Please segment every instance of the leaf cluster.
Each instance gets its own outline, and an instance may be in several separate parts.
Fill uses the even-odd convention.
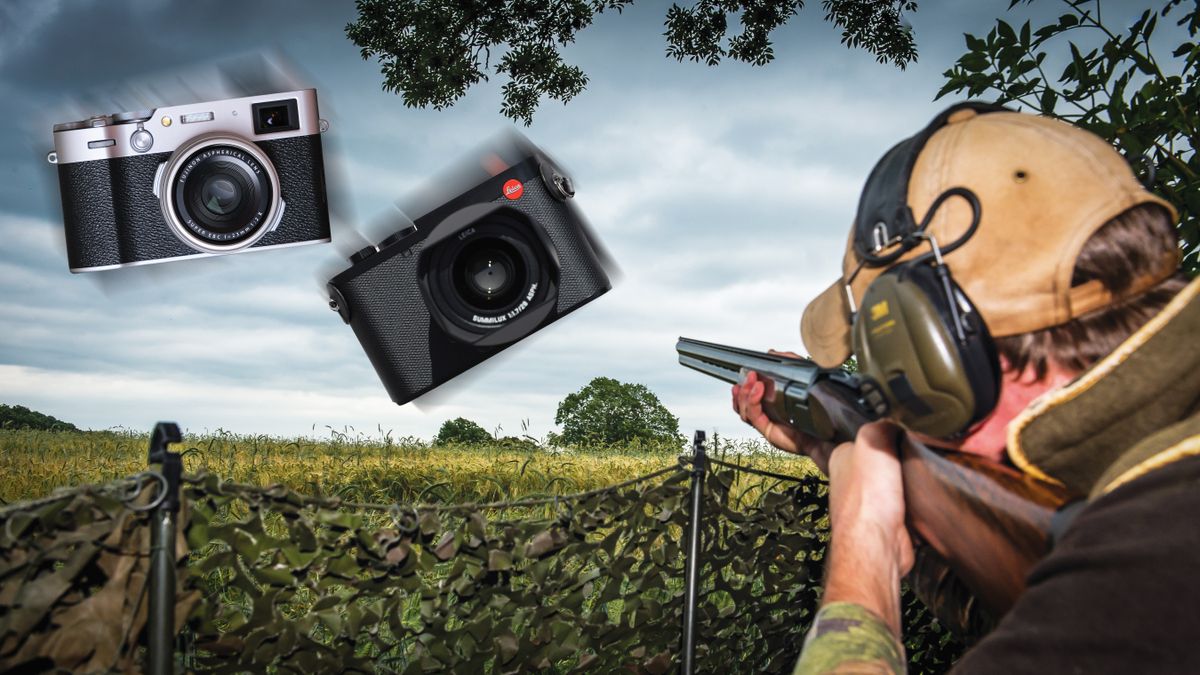
[[[345,27],[348,38],[360,48],[363,59],[378,58],[385,90],[401,94],[407,107],[450,108],[474,85],[496,75],[508,78],[502,89],[501,113],[528,126],[543,96],[566,103],[584,91],[589,79],[580,67],[565,63],[559,50],[575,41],[576,36],[606,10],[620,12],[634,0],[565,0],[554,2],[531,0],[356,0],[358,19]],[[774,59],[770,35],[803,8],[803,0],[696,0],[690,7],[672,3],[665,20],[668,57],[717,65],[723,57],[761,66]],[[824,18],[842,30],[842,43],[852,48],[866,48],[882,63],[894,63],[902,69],[917,57],[912,32],[900,14],[917,10],[912,0],[823,0]],[[726,39],[732,15],[736,16],[742,31]]]
[[[440,446],[453,444],[470,445],[478,445],[494,443],[496,439],[478,424],[468,419],[460,417],[452,420],[448,420],[441,425],[433,443]]]
[[[559,403],[554,422],[562,426],[561,442],[571,445],[612,445],[640,441],[652,443],[664,442],[682,445],[685,439],[679,432],[678,421],[650,390],[641,384],[623,383],[611,378],[597,377],[578,391],[568,395]]]
[[[690,8],[672,4],[666,16],[667,55],[680,61],[687,60],[705,63],[710,66],[716,65],[725,57],[755,65],[764,65],[775,58],[769,35],[777,28],[783,25],[803,7],[803,0],[792,0],[785,2],[763,2],[751,0],[699,0]],[[727,46],[722,46],[728,31],[730,14],[740,14],[742,32],[729,38]]]
[[[903,13],[917,11],[917,2],[905,0],[869,1],[859,0],[824,0],[822,4],[826,14],[824,18],[842,29],[841,42],[851,48],[864,48],[871,52],[879,63],[893,63],[902,69],[918,57],[911,27],[903,17]]]
[[[606,10],[619,11],[633,0],[572,0],[550,3],[533,0],[357,0],[358,20],[346,26],[347,37],[359,47],[364,60],[378,56],[386,90],[402,94],[406,106],[442,109],[453,105],[472,85],[488,80],[490,74],[506,75],[501,113],[529,124],[542,94],[565,103],[584,90],[588,78],[579,67],[564,63],[558,49],[574,41],[576,33],[591,24],[595,16]]]
[[[79,431],[74,425],[57,419],[53,417],[19,405],[0,404],[0,429],[18,429],[60,431]]]
[[[944,75],[947,79],[937,97],[964,92],[969,96],[994,96],[999,103],[1018,104],[1023,108],[1069,121],[1112,142],[1135,166],[1139,166],[1150,189],[1172,202],[1180,212],[1179,232],[1184,256],[1184,268],[1194,275],[1200,270],[1200,161],[1195,152],[1200,135],[1197,119],[1200,99],[1200,48],[1195,39],[1200,23],[1200,4],[1168,0],[1158,10],[1146,9],[1126,30],[1117,30],[1103,22],[1101,0],[1061,0],[1069,10],[1052,23],[1034,28],[1027,20],[1018,29],[1000,19],[985,37],[965,35],[967,51]],[[1160,19],[1172,19],[1186,30],[1187,39],[1166,54],[1154,52],[1150,42]],[[1051,55],[1068,61],[1056,78],[1046,72],[1047,60]],[[1095,48],[1080,47],[1086,37],[1100,40]],[[1012,0],[1010,9],[1029,0]],[[1176,20],[1175,14],[1181,5],[1187,5]]]

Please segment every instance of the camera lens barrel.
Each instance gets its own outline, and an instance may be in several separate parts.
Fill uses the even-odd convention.
[[[530,309],[545,303],[557,284],[557,264],[548,250],[549,244],[540,237],[525,217],[510,210],[489,213],[476,220],[460,225],[423,251],[419,275],[431,313],[447,331],[470,342],[524,318]]]
[[[207,252],[227,252],[251,246],[273,229],[282,214],[279,178],[273,164],[261,149],[253,143],[230,135],[210,135],[197,138],[175,151],[162,173],[158,190],[163,216],[175,234],[191,247]]]

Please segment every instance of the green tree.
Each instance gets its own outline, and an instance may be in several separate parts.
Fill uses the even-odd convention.
[[[437,435],[434,440],[434,445],[460,444],[465,445],[479,445],[492,443],[495,439],[492,435],[476,423],[468,419],[460,417],[452,420],[448,420],[442,424]]]
[[[624,444],[636,441],[659,443],[681,443],[685,440],[679,432],[678,419],[666,409],[655,394],[642,384],[624,383],[608,377],[598,377],[576,392],[568,395],[559,403],[554,422],[562,426],[563,432],[557,439],[566,444]]]
[[[1200,159],[1195,152],[1200,136],[1200,49],[1195,40],[1200,23],[1200,3],[1166,0],[1159,10],[1147,9],[1124,31],[1103,23],[1100,0],[1061,0],[1067,11],[1053,23],[1033,29],[1028,20],[1017,29],[1000,19],[985,38],[966,34],[967,51],[945,75],[947,80],[937,97],[965,91],[968,96],[987,96],[1037,112],[1065,119],[1109,140],[1140,169],[1151,189],[1173,203],[1180,212],[1179,230],[1184,256],[1184,268],[1194,275],[1200,270]],[[1151,40],[1160,18],[1171,19],[1186,30],[1187,38],[1168,54],[1151,50]],[[1054,80],[1045,70],[1047,60],[1067,63]],[[1091,49],[1079,44],[1087,38],[1099,43]],[[1020,4],[1029,4],[1030,0],[1011,0],[1009,11]]]
[[[494,74],[509,78],[502,91],[501,113],[528,125],[543,95],[565,103],[583,91],[589,80],[581,68],[565,63],[558,51],[606,10],[620,12],[634,0],[567,0],[559,3],[536,0],[357,0],[358,20],[346,26],[347,37],[360,48],[363,59],[379,58],[384,90],[402,94],[405,106],[444,108],[453,105],[472,86]],[[804,0],[695,0],[691,7],[672,4],[665,17],[667,55],[681,61],[692,60],[716,66],[724,57],[760,66],[775,58],[770,35],[804,7]],[[882,63],[891,62],[902,68],[916,58],[915,42],[901,13],[917,10],[914,0],[822,0],[823,17],[842,31],[841,42],[851,48],[866,48]],[[741,32],[727,38],[731,18],[741,25]]]
[[[21,429],[67,431],[79,431],[74,425],[19,405],[10,405],[0,404],[0,429]]]

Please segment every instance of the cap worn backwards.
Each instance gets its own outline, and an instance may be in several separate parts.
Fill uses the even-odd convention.
[[[851,300],[856,308],[869,284],[890,267],[928,251],[928,246],[905,251],[898,242],[930,217],[924,232],[943,246],[960,239],[973,222],[973,211],[966,199],[946,198],[931,216],[926,214],[947,189],[964,188],[977,197],[980,207],[979,229],[944,257],[955,279],[977,308],[994,337],[1014,335],[1058,325],[1114,301],[1098,280],[1071,286],[1076,258],[1087,239],[1107,221],[1139,204],[1159,204],[1177,218],[1175,208],[1143,187],[1124,158],[1103,139],[1063,121],[1016,112],[988,104],[966,103],[950,107],[921,132],[897,145],[877,164],[865,186],[843,259],[843,275],[806,307],[801,322],[802,338],[813,359],[823,367],[837,367],[851,355]],[[1145,278],[1126,294],[1137,293],[1173,274],[1178,261],[1165,261],[1160,274]]]

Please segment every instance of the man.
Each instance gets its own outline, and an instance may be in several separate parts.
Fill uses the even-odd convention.
[[[803,342],[820,366],[836,367],[852,354],[852,322],[868,288],[886,271],[937,248],[947,270],[989,328],[998,352],[1000,389],[993,407],[952,440],[920,437],[926,444],[978,455],[1060,484],[1088,500],[1028,578],[1026,589],[996,629],[960,659],[955,672],[1200,672],[1200,340],[1200,280],[1190,283],[1179,272],[1174,208],[1143,189],[1122,157],[1101,139],[1061,121],[966,103],[944,112],[928,128],[886,154],[869,178],[843,262],[843,276],[806,308],[801,324]],[[899,600],[900,580],[913,564],[913,545],[905,525],[905,501],[895,439],[904,431],[886,421],[863,426],[855,442],[839,445],[829,456],[831,538],[822,607],[810,631],[796,672],[898,673],[904,669]],[[785,451],[822,456],[830,451],[814,439],[765,418],[761,403],[765,385],[752,372],[733,391],[734,409],[770,442]],[[910,211],[881,209],[879,196],[893,188]]]

